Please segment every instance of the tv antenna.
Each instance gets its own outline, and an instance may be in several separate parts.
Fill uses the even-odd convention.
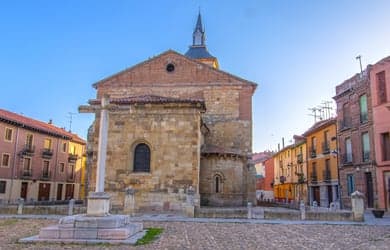
[[[73,116],[77,114],[77,113],[68,112],[69,124],[69,132],[71,132],[72,126],[72,124]]]

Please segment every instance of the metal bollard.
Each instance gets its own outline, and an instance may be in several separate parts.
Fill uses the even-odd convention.
[[[76,200],[72,199],[69,201],[68,214],[69,216],[73,215],[73,212],[75,201]]]
[[[249,218],[247,219],[252,219],[252,204],[253,203],[249,202],[247,204],[248,213],[247,217]]]
[[[24,199],[23,198],[19,198],[18,201],[17,215],[18,214],[23,214]]]

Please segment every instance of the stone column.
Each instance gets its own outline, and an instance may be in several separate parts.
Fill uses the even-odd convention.
[[[96,187],[95,192],[91,192],[88,197],[87,215],[92,216],[105,216],[109,214],[110,203],[109,205],[110,196],[104,192],[105,170],[106,156],[107,148],[108,126],[108,114],[109,96],[103,96],[101,100],[100,119],[98,150],[96,180]]]
[[[306,213],[305,204],[303,200],[300,201],[300,206],[301,220],[305,220],[306,218]]]
[[[18,201],[17,214],[23,214],[24,199],[22,198],[18,199]]]
[[[364,221],[364,196],[361,192],[357,191],[355,191],[355,192],[351,194],[351,200],[353,216],[354,221]]]

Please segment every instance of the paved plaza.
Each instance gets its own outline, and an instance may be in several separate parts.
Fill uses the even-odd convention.
[[[106,244],[94,245],[28,244],[15,243],[20,238],[37,234],[41,227],[58,223],[55,216],[44,218],[46,216],[25,216],[29,218],[0,216],[0,249],[279,249],[283,248],[290,249],[389,249],[390,243],[390,216],[388,215],[383,219],[375,219],[367,212],[365,223],[332,222],[333,224],[326,222],[309,221],[257,220],[194,219],[171,215],[144,215],[133,219],[144,222],[144,227],[159,227],[164,229],[159,239],[150,244],[143,246],[129,246],[125,245],[111,246]]]

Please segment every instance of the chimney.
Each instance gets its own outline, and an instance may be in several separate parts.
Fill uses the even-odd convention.
[[[48,124],[52,124],[53,123],[52,119],[49,119]]]
[[[282,137],[282,148],[286,147],[285,146],[284,137]]]

